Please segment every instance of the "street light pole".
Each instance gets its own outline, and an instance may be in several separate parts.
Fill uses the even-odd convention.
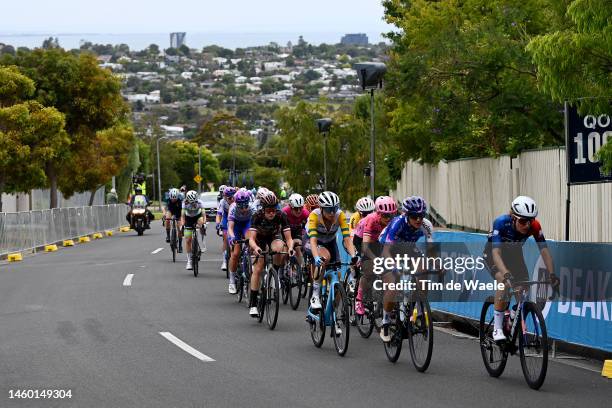
[[[198,175],[201,177],[201,146],[198,146]],[[198,191],[200,195],[202,192],[201,183],[201,178],[198,184]]]
[[[370,194],[373,199],[375,196],[375,176],[376,172],[375,167],[376,167],[375,160],[375,139],[374,116],[374,89],[370,90],[371,99],[370,97],[371,111],[370,115],[371,117],[371,132],[370,165]]]
[[[319,133],[322,134],[324,141],[324,189],[326,192],[328,187],[327,182],[327,138],[331,129],[332,121],[330,118],[321,118],[316,121]]]

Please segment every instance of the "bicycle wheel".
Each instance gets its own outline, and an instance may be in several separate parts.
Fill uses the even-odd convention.
[[[244,293],[243,294],[243,298],[247,306],[247,308],[250,303],[250,287],[251,267],[251,263],[250,256],[248,255],[244,256],[241,262],[241,266],[243,274],[244,283],[243,288]]]
[[[299,306],[301,298],[302,284],[302,270],[299,264],[292,262],[291,261],[289,271],[289,284],[290,304],[293,310],[297,310]]]
[[[388,328],[391,339],[390,342],[383,342],[384,347],[386,355],[389,361],[393,363],[397,362],[401,353],[404,335],[403,323],[400,319],[400,315],[399,310],[396,310],[395,313],[396,318],[391,321]]]
[[[284,269],[283,277],[281,280],[279,277],[280,286],[282,295],[282,299],[284,306],[288,303],[290,295],[290,285],[288,277],[289,271],[288,273],[289,268],[286,268],[286,264],[280,267]]]
[[[320,348],[324,341],[326,328],[323,309],[320,310],[315,312],[311,310],[311,312],[315,317],[309,315],[308,318],[310,329],[311,338],[316,348]]]
[[[197,277],[199,273],[198,267],[199,268],[198,262],[199,264],[199,246],[198,242],[197,237],[194,237],[192,241],[192,265],[194,277]]]
[[[371,318],[373,322],[375,330],[379,333],[382,327],[383,307],[383,295],[382,291],[376,291],[373,295],[374,299],[372,310]]]
[[[517,327],[519,340],[519,350],[522,370],[526,381],[531,388],[536,390],[540,388],[544,382],[547,373],[548,355],[548,342],[546,325],[542,314],[537,305],[532,302],[525,302],[519,323],[522,327]]]
[[[274,330],[278,321],[280,291],[279,286],[280,286],[277,271],[271,266],[268,273],[268,277],[266,291],[267,292],[265,305],[266,309],[266,321],[268,326],[270,330]]]
[[[408,332],[409,344],[412,360],[415,367],[419,372],[423,372],[427,370],[432,358],[434,337],[433,322],[431,318],[431,310],[427,300],[423,300],[415,303],[410,310],[416,308],[417,312],[414,321],[411,320],[408,326]]]
[[[258,322],[262,323],[265,313],[265,306],[267,302],[266,298],[267,292],[267,284],[266,282],[268,278],[267,271],[264,271],[264,275],[262,277],[262,283],[260,286],[258,301]]]
[[[356,326],[359,333],[363,338],[369,338],[372,333],[374,328],[374,324],[367,314],[361,315],[356,315]]]
[[[343,285],[337,282],[334,286],[333,313],[332,326],[330,329],[332,332],[334,344],[338,355],[343,356],[345,355],[348,349],[350,333],[349,304],[348,298],[344,289]]]
[[[493,302],[488,300],[483,304],[479,324],[479,340],[482,359],[486,369],[490,376],[495,377],[499,377],[503,372],[507,363],[508,353],[504,350],[500,344],[496,343],[493,339],[493,332],[494,328],[493,317]]]
[[[312,284],[312,279],[310,275],[310,266],[309,262],[305,259],[305,264],[302,270],[303,274],[302,285],[300,296],[304,299],[310,290],[311,292]]]
[[[224,252],[224,256],[226,264],[226,268],[225,273],[226,271],[226,279],[229,279],[229,264],[230,252],[229,248]]]
[[[241,304],[244,294],[244,285],[245,283],[243,274],[239,267],[237,272],[236,275],[236,286],[237,302]]]
[[[177,241],[176,230],[174,227],[171,232],[171,243],[172,259],[173,263],[176,262]]]

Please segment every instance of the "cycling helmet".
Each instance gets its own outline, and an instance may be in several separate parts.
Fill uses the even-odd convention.
[[[186,193],[185,200],[188,203],[193,203],[197,201],[198,199],[198,194],[196,191],[192,190]]]
[[[186,192],[187,191],[186,188],[187,188],[186,185],[182,185],[180,188],[181,193],[182,192]]]
[[[328,191],[323,191],[318,197],[319,206],[323,208],[329,208],[338,207],[339,205],[339,199],[338,195],[332,192]]]
[[[135,192],[135,194],[142,194],[142,188],[140,186],[136,186],[134,190]]]
[[[422,197],[418,196],[412,196],[405,199],[402,204],[402,209],[409,215],[419,215],[424,216],[427,212],[427,205],[425,201]]]
[[[269,191],[268,189],[264,187],[260,187],[257,191],[256,195],[256,199],[260,199],[259,200]]]
[[[381,196],[376,199],[375,204],[376,210],[378,213],[389,214],[395,214],[397,211],[397,205],[394,199],[388,196]]]
[[[229,198],[234,196],[236,192],[236,188],[234,187],[229,186],[225,188],[223,192],[224,197],[228,197]]]
[[[263,208],[267,208],[276,207],[278,203],[278,200],[274,192],[268,190],[268,191],[264,193],[262,197],[260,199],[260,204]]]
[[[251,194],[246,191],[240,190],[235,194],[234,198],[237,205],[237,206],[241,206],[241,204],[248,205],[250,201],[250,195]]]
[[[527,196],[517,196],[512,202],[511,206],[511,210],[513,214],[520,217],[530,218],[534,218],[538,215],[538,210],[535,201],[531,198]]]
[[[178,199],[179,195],[179,190],[175,188],[173,188],[169,190],[169,194],[168,195],[169,199],[173,199],[174,200]]]
[[[289,197],[289,204],[292,208],[296,208],[303,207],[304,205],[304,199],[302,195],[295,193]]]
[[[374,201],[368,196],[367,196],[360,198],[357,202],[355,207],[357,211],[362,212],[370,212],[374,211],[375,207]]]
[[[311,194],[306,197],[306,204],[308,204],[309,205],[311,209],[316,208],[319,206],[318,195],[314,194]]]
[[[219,188],[219,193],[221,193],[222,194],[226,188],[226,185],[221,185]]]

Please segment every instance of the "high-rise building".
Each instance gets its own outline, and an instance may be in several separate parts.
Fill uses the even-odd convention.
[[[173,48],[178,48],[182,45],[183,45],[185,41],[186,33],[184,32],[172,32],[174,33],[170,33],[170,47]]]
[[[341,40],[341,44],[350,45],[356,45],[367,46],[368,44],[368,38],[366,34],[364,33],[359,33],[355,34],[347,34],[343,36]]]

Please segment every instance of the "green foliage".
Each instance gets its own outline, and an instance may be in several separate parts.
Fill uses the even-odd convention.
[[[209,120],[203,123],[193,140],[195,142],[200,145],[207,145],[214,149],[215,146],[219,144],[225,144],[231,141],[234,134],[245,132],[244,124],[239,119],[232,115],[222,112],[218,112]]]
[[[265,186],[270,189],[274,191],[278,194],[282,177],[282,173],[280,169],[260,166],[256,166],[254,172],[253,178],[255,186]]]
[[[386,79],[387,108],[389,113],[390,127],[389,132],[401,153],[402,158],[434,162],[443,159],[477,156],[494,156],[507,153],[514,154],[524,149],[563,143],[561,107],[538,89],[536,70],[525,48],[531,38],[549,32],[551,25],[561,24],[562,16],[556,0],[446,0],[435,2],[420,0],[388,0],[384,2],[386,20],[397,27],[398,31],[387,35],[393,41]]]
[[[0,107],[6,107],[28,99],[34,94],[35,89],[34,82],[26,76],[21,74],[16,67],[0,67]]]

